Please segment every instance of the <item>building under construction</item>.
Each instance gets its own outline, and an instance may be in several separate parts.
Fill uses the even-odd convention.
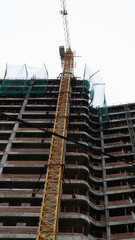
[[[91,70],[86,65],[83,80],[74,76],[74,54],[71,48],[68,26],[66,0],[61,0],[63,22],[65,37],[65,48],[60,46],[60,53],[63,69],[57,79],[48,79],[48,73],[46,67],[40,68],[34,68],[25,65],[16,67],[7,65],[4,78],[0,81],[0,239],[5,240],[35,240],[118,240],[135,239],[135,157],[135,135],[134,131],[135,121],[135,104],[110,106],[107,110],[104,85],[99,71]]]
[[[62,189],[60,195],[60,204],[57,239],[82,240],[114,240],[135,239],[135,175],[134,171],[135,153],[135,136],[134,132],[135,120],[135,104],[112,106],[108,107],[108,117],[105,122],[101,122],[102,115],[93,110],[90,104],[89,93],[86,81],[71,76],[71,81],[66,132],[67,139],[66,143],[62,174]],[[5,240],[11,240],[18,239],[23,240],[36,239],[43,195],[46,171],[47,172],[50,147],[56,113],[56,109],[61,77],[61,73],[57,79],[49,79],[43,80],[34,78],[26,81],[22,80],[1,80],[0,99],[0,158],[1,162],[0,175],[0,239]]]

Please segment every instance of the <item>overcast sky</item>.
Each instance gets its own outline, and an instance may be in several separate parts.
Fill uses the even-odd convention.
[[[87,63],[90,67],[100,70],[103,79],[106,85],[106,95],[108,106],[112,103],[128,102],[135,101],[135,0],[67,0],[67,4],[71,44],[72,50],[76,52],[76,56],[82,56],[75,58],[76,66],[75,71],[75,75],[79,77],[83,76],[84,63]],[[3,79],[6,63],[18,65],[25,63],[32,66],[40,66],[45,62],[50,77],[57,77],[61,71],[61,65],[59,55],[59,46],[64,44],[64,37],[62,21],[62,16],[58,13],[61,9],[60,0],[0,0],[0,77]]]

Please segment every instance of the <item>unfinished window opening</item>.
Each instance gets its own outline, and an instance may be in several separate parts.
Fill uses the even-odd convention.
[[[117,234],[122,233],[126,233],[127,232],[127,228],[126,225],[120,225],[122,226],[116,225],[118,226],[111,226],[111,234],[115,234],[119,233]]]

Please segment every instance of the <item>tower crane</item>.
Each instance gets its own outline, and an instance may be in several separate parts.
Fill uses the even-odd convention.
[[[58,232],[58,224],[60,208],[60,201],[62,185],[62,178],[66,146],[66,140],[53,135],[52,137],[48,162],[45,183],[43,197],[40,216],[38,231],[36,240],[55,240]],[[53,132],[66,137],[67,131],[66,132],[68,114],[69,110],[70,85],[71,79],[71,75],[73,72],[73,53],[71,49],[70,39],[69,34],[67,12],[66,4],[66,0],[61,0],[61,4],[62,10],[59,12],[62,14],[64,31],[65,39],[65,44],[66,50],[63,55],[63,71],[61,75],[60,87],[59,92],[55,117]]]

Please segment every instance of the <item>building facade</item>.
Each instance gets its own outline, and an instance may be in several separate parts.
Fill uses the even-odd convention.
[[[89,104],[89,95],[85,88],[82,80],[73,78],[71,82],[71,96],[69,106],[69,113],[67,129],[67,135],[71,140],[80,142],[86,145],[86,148],[71,141],[66,143],[65,166],[63,175],[63,179],[60,211],[58,240],[66,239],[73,240],[114,240],[135,239],[135,173],[134,169],[135,159],[135,104],[112,106],[108,107],[108,121],[104,125],[100,125],[99,116],[95,115],[91,112]],[[16,117],[25,121],[36,125],[36,126],[24,124],[13,119],[0,115],[0,239],[12,240],[14,239],[27,240],[36,238],[45,179],[45,171],[48,160],[51,138],[51,134],[41,131],[38,127],[53,131],[53,123],[54,123],[60,79],[49,79],[46,91],[39,91],[42,84],[36,84],[33,91],[22,90],[20,94],[14,91],[14,86],[10,85],[8,92],[3,94],[1,88],[0,97],[0,112]],[[111,156],[106,156],[104,152]],[[32,85],[27,86],[30,89]]]

